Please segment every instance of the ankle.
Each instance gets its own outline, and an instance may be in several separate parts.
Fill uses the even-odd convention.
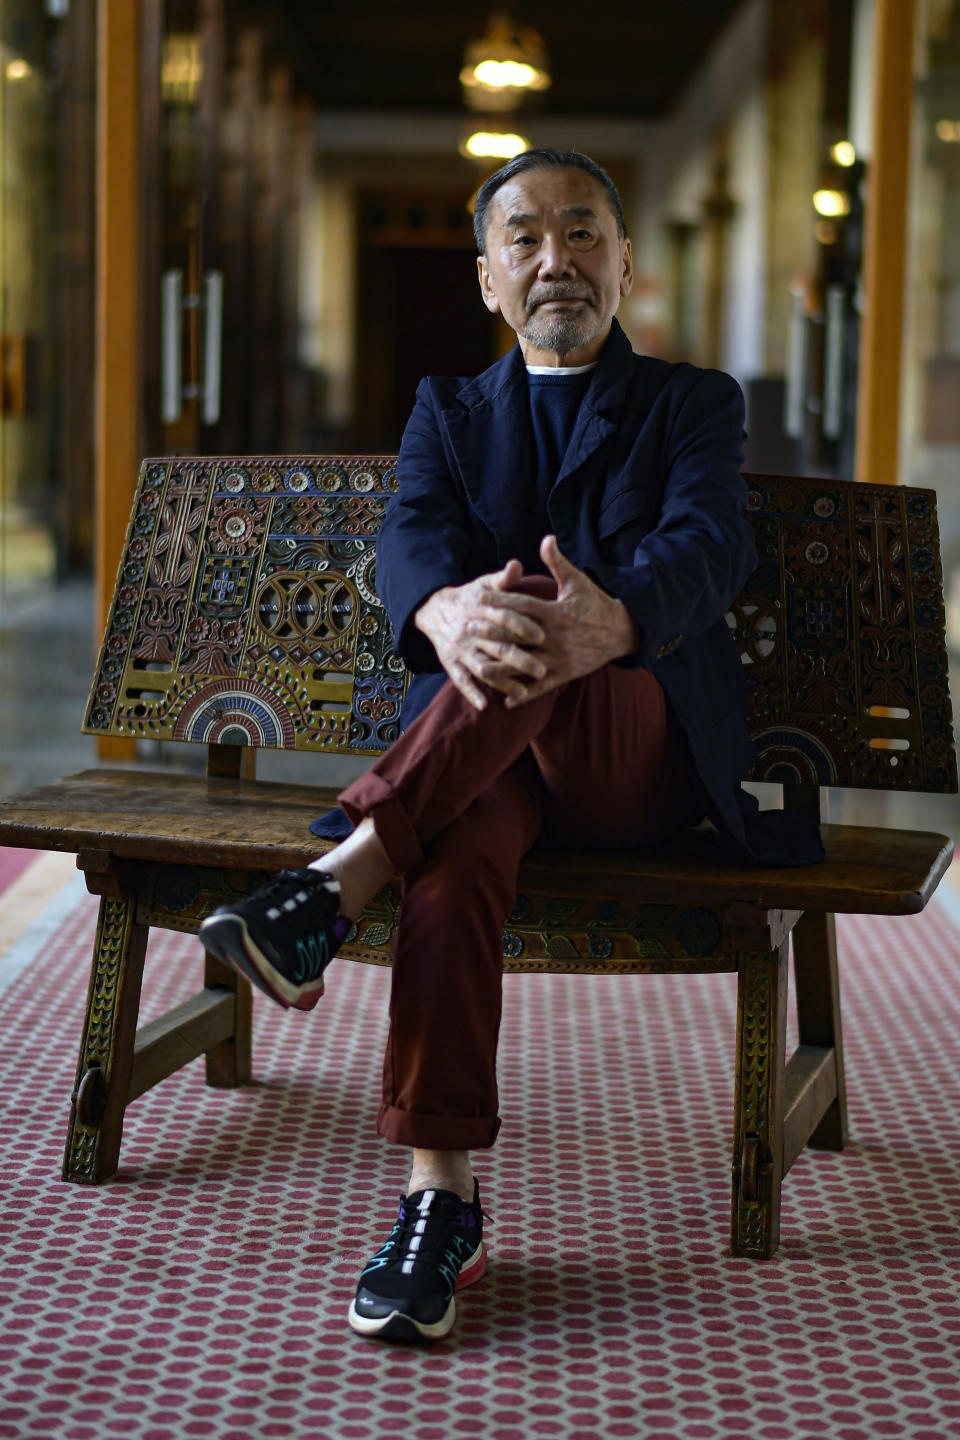
[[[335,850],[311,863],[311,868],[322,870],[336,881],[340,891],[338,905],[339,913],[354,922],[358,919],[367,899],[358,899],[355,886],[352,882],[349,864],[345,865],[339,861]]]
[[[474,1182],[472,1177],[465,1183],[457,1177],[440,1174],[411,1175],[406,1191],[408,1196],[421,1191],[428,1190],[446,1191],[455,1194],[466,1204],[472,1203],[474,1196]]]
[[[474,1180],[469,1153],[450,1151],[415,1151],[407,1193],[411,1194],[426,1189],[446,1190],[456,1194],[467,1203],[472,1201],[474,1193]]]
[[[393,876],[394,869],[377,836],[371,819],[367,816],[345,841],[310,863],[310,868],[326,872],[338,881],[340,888],[340,913],[353,921],[357,920],[365,906]]]
[[[352,922],[356,922],[372,899],[393,877],[392,869],[375,880],[366,875],[359,880],[349,868],[330,865],[328,871],[340,884],[339,912]]]

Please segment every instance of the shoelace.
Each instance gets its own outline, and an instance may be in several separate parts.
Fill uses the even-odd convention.
[[[292,886],[301,887],[309,887],[311,882],[304,880],[303,876],[289,870],[281,870],[274,878],[266,883],[258,892],[259,896],[265,900],[276,895],[282,894],[288,896]],[[308,888],[308,894],[312,897],[333,893],[327,890],[317,891]],[[317,878],[323,882],[330,878],[321,872],[317,872]]]
[[[447,1248],[453,1235],[464,1232],[466,1228],[456,1223],[466,1207],[444,1196],[435,1198],[426,1213],[408,1205],[406,1196],[401,1196],[401,1211],[387,1245],[393,1253],[390,1263],[411,1259],[417,1260],[443,1253]],[[416,1230],[421,1219],[427,1222],[422,1233]],[[411,1242],[418,1237],[420,1242],[411,1252]]]

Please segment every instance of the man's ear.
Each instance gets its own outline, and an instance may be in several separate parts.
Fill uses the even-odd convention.
[[[478,276],[482,297],[485,305],[491,313],[500,313],[500,303],[493,287],[485,255],[480,255],[477,260]]]
[[[633,272],[632,251],[630,239],[626,238],[622,243],[622,264],[620,286],[621,297],[626,297],[631,291],[634,277]]]

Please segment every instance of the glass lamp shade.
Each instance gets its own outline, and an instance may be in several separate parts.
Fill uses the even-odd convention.
[[[501,13],[491,17],[484,37],[467,45],[460,77],[465,104],[471,109],[495,113],[511,111],[529,92],[547,89],[551,82],[543,40],[533,28],[515,24]]]

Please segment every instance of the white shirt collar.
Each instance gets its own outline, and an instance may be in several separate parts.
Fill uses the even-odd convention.
[[[583,374],[595,368],[598,362],[594,362],[581,366],[562,366],[558,367],[546,366],[535,366],[527,365],[526,369],[529,374],[534,375],[559,376],[570,376]]]

